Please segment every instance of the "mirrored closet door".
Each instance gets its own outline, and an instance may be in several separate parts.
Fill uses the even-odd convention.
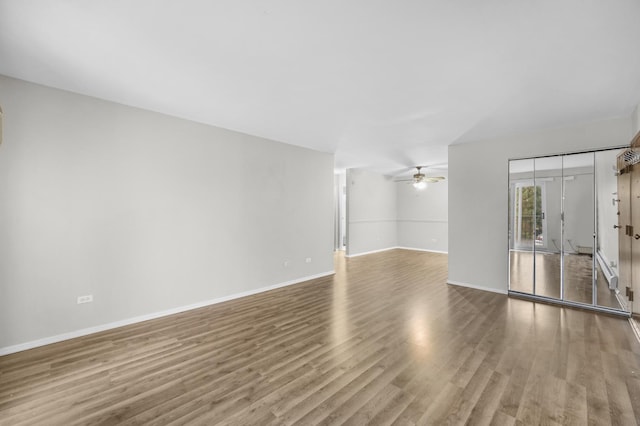
[[[619,215],[617,198],[618,174],[615,159],[622,150],[617,148],[610,150],[512,160],[509,163],[509,294],[588,308],[623,313],[630,311],[624,300],[624,290],[618,287],[619,270],[618,229]]]

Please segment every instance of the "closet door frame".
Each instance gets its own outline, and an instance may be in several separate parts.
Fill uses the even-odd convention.
[[[597,305],[596,266],[596,257],[598,237],[598,230],[596,224],[598,199],[597,198],[595,153],[600,151],[621,150],[628,148],[628,146],[615,146],[607,148],[538,156],[515,158],[510,158],[508,162],[522,160],[534,160],[543,158],[556,157],[563,158],[570,155],[590,153],[594,155],[593,172],[594,176],[592,190],[594,194],[593,199],[594,220],[593,241],[593,252],[591,265],[592,287],[593,296],[590,303],[583,303],[564,299],[564,292],[562,287],[560,299],[512,290],[510,280],[508,292],[509,296],[573,307],[618,315],[626,317],[631,317],[631,310],[625,310],[622,306],[618,309],[606,306]],[[511,280],[511,247],[514,229],[512,199],[512,176],[509,172],[508,187],[509,200],[508,240],[508,268],[507,275]],[[635,240],[638,247],[636,262],[638,266],[636,270],[637,281],[640,285],[640,225],[638,225],[639,238]],[[640,164],[635,168],[638,169],[638,218],[640,221]],[[562,227],[564,231],[564,206],[562,206]],[[564,286],[564,267],[561,271],[562,282],[561,286]],[[565,253],[564,247],[560,253],[562,261]],[[535,290],[535,272],[533,286]],[[564,176],[564,163],[562,172]],[[534,177],[536,172],[534,167]]]

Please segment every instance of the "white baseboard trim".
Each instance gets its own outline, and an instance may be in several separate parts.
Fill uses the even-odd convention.
[[[425,249],[408,247],[400,246],[395,246],[382,249],[365,252],[348,255],[344,255],[349,258],[356,257],[371,254],[387,251],[397,249],[417,251],[437,253],[444,254],[448,254],[448,252],[444,251]]]
[[[457,286],[466,287],[474,289],[492,292],[505,295],[509,293],[505,290],[490,288],[466,283],[450,280],[448,278],[447,282],[448,284]]]
[[[353,254],[345,254],[345,257],[352,258],[350,257],[355,257],[382,252],[394,249],[398,247],[393,246],[395,247],[390,247],[376,250],[359,253]]]
[[[416,248],[410,247],[398,246],[394,248],[400,249],[417,251],[426,252],[438,253],[443,254],[448,254],[448,251],[435,250],[429,249]]]
[[[153,313],[147,314],[105,324],[78,330],[6,347],[0,349],[0,356],[6,355],[75,338],[84,336],[120,327],[167,316],[232,300],[276,289],[335,274],[334,270],[325,272],[296,279],[256,289],[191,304]]]

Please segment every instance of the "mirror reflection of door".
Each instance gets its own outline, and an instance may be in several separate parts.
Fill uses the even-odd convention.
[[[635,151],[628,149],[621,152],[617,159],[618,172],[617,182],[618,220],[617,224],[619,249],[619,278],[618,282],[619,298],[629,311],[638,313],[637,302],[634,306],[633,296],[640,281],[640,257],[640,246],[636,237],[640,238],[638,231],[640,216],[640,167],[638,155]]]
[[[627,173],[622,173],[618,178],[618,191],[620,195],[618,205],[619,217],[616,226],[618,230],[619,252],[620,265],[619,268],[619,283],[625,297],[625,301],[627,303],[625,291],[626,287],[630,285],[631,279],[631,241],[626,235],[626,224],[630,223],[631,219],[630,190],[631,176]]]
[[[630,181],[629,196],[629,201],[631,205],[631,213],[628,224],[630,224],[624,237],[625,241],[625,245],[629,245],[629,262],[631,266],[631,276],[628,284],[629,289],[627,292],[626,287],[622,289],[628,309],[632,312],[638,313],[638,303],[634,303],[634,297],[639,297],[640,281],[640,164],[636,164],[629,168]]]
[[[534,245],[536,249],[546,249],[546,220],[543,206],[545,199],[544,184],[533,185],[533,181],[515,182],[514,189],[514,196],[513,223],[515,224],[514,231],[514,248],[518,250],[533,250]]]
[[[618,237],[620,250],[619,255],[619,276],[618,289],[620,293],[620,298],[630,312],[640,315],[640,303],[634,299],[640,297],[640,150],[640,132],[634,140],[630,148],[620,152],[616,160],[618,175],[617,181],[618,187]]]
[[[630,292],[625,292],[627,305],[629,310],[637,314],[639,312],[638,305],[630,295],[633,294],[637,297],[640,297],[640,164],[636,164],[630,169],[631,180],[630,196],[631,212],[630,225],[626,239],[631,242],[631,256],[630,260],[631,266],[631,277]]]

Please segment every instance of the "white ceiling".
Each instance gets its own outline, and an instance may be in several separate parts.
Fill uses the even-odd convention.
[[[320,1],[270,0],[0,0],[0,70],[1,74],[327,152],[336,152],[336,168],[361,167],[390,171],[418,164],[426,165],[447,162],[447,145],[539,128],[552,127],[629,114],[640,98],[640,0],[457,0],[324,0]]]

